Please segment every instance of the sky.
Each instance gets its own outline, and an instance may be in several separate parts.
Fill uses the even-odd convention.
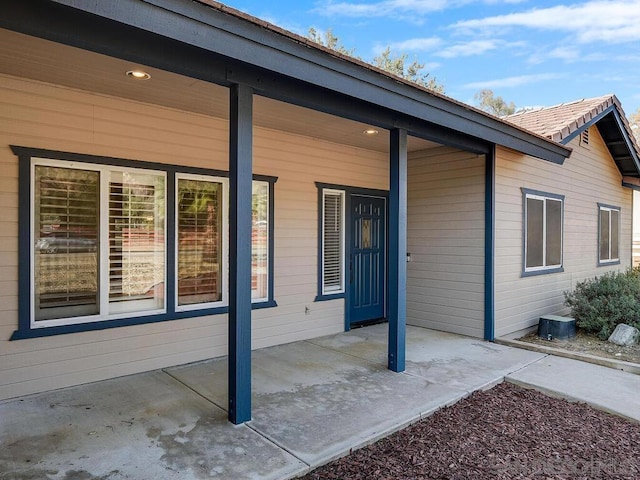
[[[535,0],[381,0],[368,2],[356,0],[223,0],[227,5],[306,37],[310,27],[322,33],[330,29],[343,45],[367,62],[389,46],[394,54],[407,53],[409,59],[425,64],[425,70],[445,86],[445,94],[468,104],[475,104],[474,94],[482,89],[490,89],[519,108],[549,106],[613,93],[619,98],[627,117],[640,108],[640,0],[593,0],[583,1]]]

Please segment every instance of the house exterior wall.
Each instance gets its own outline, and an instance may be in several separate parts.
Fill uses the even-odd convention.
[[[484,336],[484,248],[485,226],[485,157],[444,146],[431,150],[410,154],[408,164],[408,227],[407,240],[411,261],[407,266],[407,324],[479,337]]]
[[[546,314],[569,314],[564,304],[564,292],[573,289],[577,282],[614,270],[623,270],[631,265],[632,235],[632,191],[621,186],[621,176],[597,129],[592,126],[589,132],[589,146],[581,145],[579,136],[569,142],[574,151],[562,166],[529,157],[504,148],[497,148],[496,159],[495,200],[496,204],[495,277],[495,302],[496,336],[510,335],[536,325],[540,316]],[[564,195],[563,254],[563,272],[523,277],[523,188]],[[598,203],[621,207],[620,265],[598,266]]]
[[[226,120],[71,89],[8,76],[0,76],[0,268],[0,399],[109,378],[224,355],[227,351],[227,316],[222,314],[104,330],[13,341],[8,341],[18,324],[18,161],[8,146],[12,145],[197,167],[228,170],[228,124]],[[317,191],[314,181],[388,190],[388,155],[258,127],[254,130],[254,173],[279,177],[275,187],[275,236],[274,287],[277,307],[253,311],[253,348],[259,348],[339,332],[344,329],[344,305],[342,299],[313,303],[317,292]]]

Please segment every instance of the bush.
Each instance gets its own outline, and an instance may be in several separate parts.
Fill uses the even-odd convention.
[[[565,304],[570,307],[573,318],[575,318],[577,327],[589,332],[597,333],[600,338],[604,339],[608,338],[618,324],[623,323],[640,328],[640,266],[625,272],[610,272],[598,277],[586,280],[577,284],[573,292],[565,292]]]

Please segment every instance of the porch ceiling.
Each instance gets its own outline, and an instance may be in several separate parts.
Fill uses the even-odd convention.
[[[228,89],[219,85],[103,55],[41,39],[0,28],[0,73],[56,84],[91,92],[119,97],[222,118],[228,118]],[[254,125],[331,141],[350,146],[383,152],[389,152],[389,136],[387,131],[381,129],[378,135],[368,136],[363,133],[370,125],[338,117],[256,95],[254,99]],[[408,151],[414,151],[432,148],[440,144],[409,136]],[[128,78],[124,73],[140,67],[152,75],[149,81],[138,81]]]

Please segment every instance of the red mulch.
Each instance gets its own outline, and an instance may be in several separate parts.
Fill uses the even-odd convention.
[[[587,405],[549,397],[538,392],[504,383],[486,392],[477,392],[451,407],[442,409],[426,419],[343,458],[321,467],[306,475],[303,479],[380,480],[423,479],[472,480],[497,479],[633,479],[640,480],[640,424],[629,420],[599,411]]]

